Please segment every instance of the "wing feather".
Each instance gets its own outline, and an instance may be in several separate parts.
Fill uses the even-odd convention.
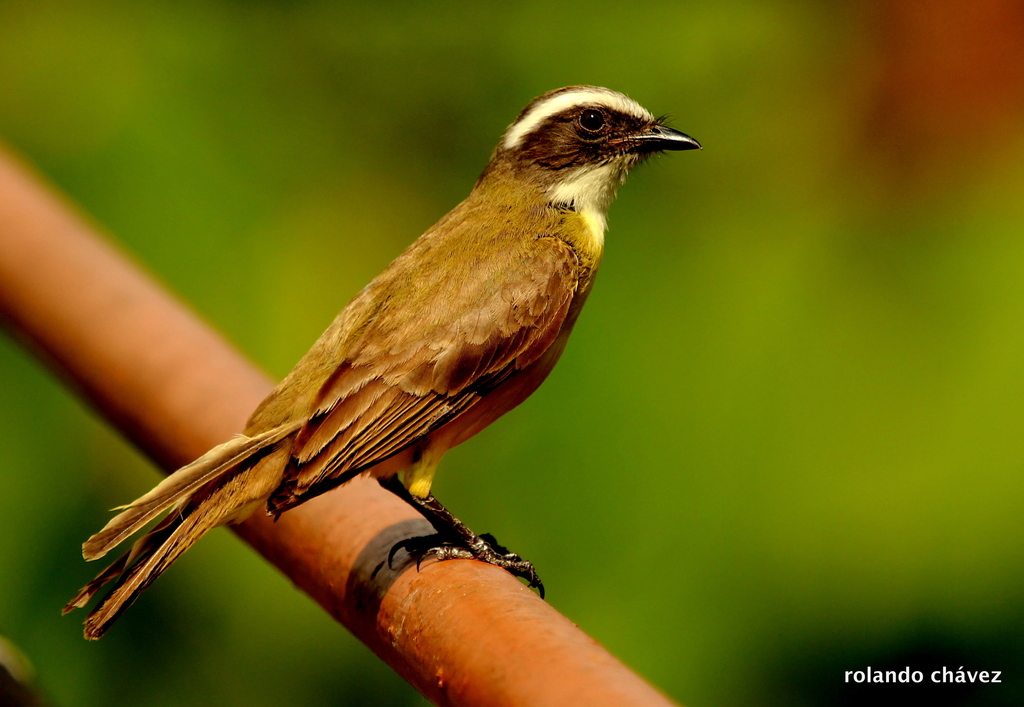
[[[423,284],[413,305],[378,307],[376,318],[359,329],[344,358],[323,385],[314,404],[314,411],[297,435],[286,477],[267,505],[276,514],[413,445],[463,413],[510,376],[536,361],[557,338],[577,289],[580,273],[579,258],[569,245],[556,237],[543,237],[532,240],[517,251],[478,265],[478,272],[457,282],[438,282]]]

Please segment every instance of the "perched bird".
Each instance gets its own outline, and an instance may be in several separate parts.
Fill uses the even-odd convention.
[[[444,452],[468,439],[527,398],[552,370],[589,293],[602,256],[607,207],[629,171],[655,152],[701,148],[697,141],[671,128],[627,96],[601,87],[573,86],[549,92],[533,100],[509,126],[467,199],[421,236],[350,302],[298,364],[253,413],[242,433],[180,469],[122,511],[82,546],[85,559],[97,560],[166,510],[166,517],[69,601],[64,612],[83,606],[108,582],[117,582],[84,622],[86,638],[97,639],[155,578],[213,526],[242,521],[261,506],[276,516],[365,472],[413,505],[432,525],[438,534],[399,544],[419,557],[479,559],[502,567],[543,590],[533,566],[486,535],[477,536],[439,504],[429,489]]]

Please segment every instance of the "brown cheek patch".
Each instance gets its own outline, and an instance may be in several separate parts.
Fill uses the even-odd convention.
[[[550,169],[560,169],[584,163],[593,157],[593,147],[581,141],[576,134],[574,124],[571,118],[562,115],[551,117],[536,130],[526,136],[520,152],[526,160]]]
[[[637,117],[604,111],[609,121],[609,130],[596,140],[588,140],[578,134],[576,123],[577,108],[565,113],[553,116],[525,137],[520,148],[520,154],[524,160],[552,170],[558,170],[586,164],[599,164],[620,155],[624,149],[622,139],[643,129],[646,123]]]

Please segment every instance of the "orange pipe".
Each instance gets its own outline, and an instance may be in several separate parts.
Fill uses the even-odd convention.
[[[443,705],[616,706],[673,704],[505,571],[479,562],[460,560],[373,572],[399,538],[430,533],[429,525],[404,503],[372,482],[361,478],[284,514],[276,524],[259,512],[234,530],[434,703]],[[271,389],[273,383],[124,255],[97,234],[96,229],[9,153],[0,147],[0,313],[12,331],[156,463],[169,472],[240,431],[248,414]]]

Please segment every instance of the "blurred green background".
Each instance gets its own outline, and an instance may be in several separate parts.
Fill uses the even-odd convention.
[[[155,274],[269,372],[282,377],[353,294],[468,192],[502,131],[533,96],[561,85],[592,82],[625,92],[703,142],[705,151],[665,157],[635,173],[612,209],[605,262],[594,293],[558,369],[530,401],[446,458],[435,487],[439,497],[477,531],[488,531],[537,564],[554,605],[660,689],[690,706],[860,704],[896,693],[843,687],[843,672],[867,666],[1003,670],[1004,685],[966,689],[916,687],[904,694],[936,704],[1024,704],[1024,114],[1024,7],[1008,0],[828,3],[808,0],[612,3],[412,3],[165,1],[0,2],[0,132]],[[215,531],[151,588],[99,644],[81,640],[79,616],[60,618],[59,608],[96,570],[81,561],[79,544],[109,518],[106,509],[134,498],[158,480],[155,470],[6,336],[0,342],[0,630],[33,660],[39,689],[53,705],[416,705],[423,699],[271,568],[224,530]]]

